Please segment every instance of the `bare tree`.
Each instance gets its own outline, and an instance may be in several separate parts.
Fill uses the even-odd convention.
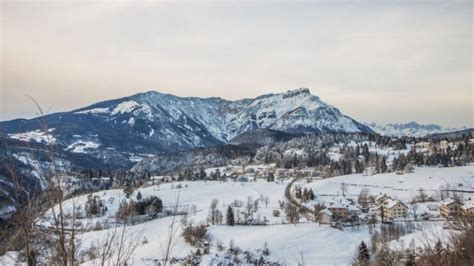
[[[368,207],[369,199],[369,189],[365,188],[362,188],[359,194],[358,198],[358,202],[363,208],[367,208]]]
[[[127,264],[136,248],[138,247],[141,236],[141,232],[127,232],[127,226],[125,223],[121,225],[119,223],[115,223],[115,226],[107,230],[107,234],[102,238],[96,241],[96,246],[90,246],[92,256],[98,259],[98,263],[102,266],[109,265],[127,265]]]
[[[28,265],[36,265],[41,254],[46,263],[57,265],[73,265],[77,264],[77,260],[76,256],[80,245],[79,231],[76,225],[76,215],[77,207],[73,201],[71,212],[66,215],[63,205],[64,195],[61,186],[62,169],[58,164],[58,156],[60,149],[55,145],[45,117],[44,111],[33,97],[26,95],[32,100],[38,111],[41,130],[46,138],[48,145],[46,145],[45,154],[48,163],[40,164],[33,163],[29,157],[27,163],[39,177],[47,181],[47,188],[42,194],[32,194],[19,184],[17,175],[13,166],[10,171],[15,188],[15,194],[17,205],[20,201],[20,195],[27,195],[26,203],[16,209],[19,211],[15,217],[16,225],[19,230],[15,235],[8,237],[13,241],[21,237]],[[50,211],[47,213],[52,215],[52,222],[50,227],[39,226],[38,222],[37,215],[46,209]],[[41,244],[44,245],[46,242],[50,248],[39,254],[40,248],[36,248]],[[13,154],[7,151],[7,157]]]
[[[347,191],[347,184],[344,182],[342,182],[340,186],[341,192],[342,192],[342,196],[345,196]]]
[[[171,215],[172,215],[172,219],[169,225],[168,229],[168,233],[165,245],[163,246],[160,242],[164,266],[168,265],[172,251],[179,237],[178,231],[179,227],[179,221],[177,218],[178,213],[179,209],[180,199],[180,189],[178,189],[178,192],[175,200],[175,204],[173,207]]]

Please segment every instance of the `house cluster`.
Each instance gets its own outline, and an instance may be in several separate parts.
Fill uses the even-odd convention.
[[[441,215],[447,219],[467,218],[468,219],[472,221],[474,220],[474,201],[470,200],[466,201],[463,203],[457,199],[449,198],[442,201],[441,202],[439,209]]]
[[[339,196],[332,199],[325,210],[321,211],[319,220],[320,224],[328,224],[334,222],[353,222],[359,220],[364,213],[368,212],[368,209],[361,209],[355,204],[353,200]],[[402,202],[385,195],[380,194],[372,198],[370,204],[374,206],[373,210],[375,210],[385,222],[390,221],[394,219],[407,217],[408,211],[408,206]]]
[[[319,221],[320,224],[328,224],[332,222],[353,222],[357,221],[361,213],[361,209],[355,205],[353,200],[343,197],[339,196],[332,199],[328,204],[327,208],[320,212]]]
[[[300,177],[307,177],[309,178],[317,176],[321,176],[321,172],[315,169],[310,168],[296,169],[277,168],[276,164],[271,164],[267,165],[261,165],[239,166],[228,166],[221,169],[219,171],[227,176],[232,178],[237,181],[242,182],[250,182],[255,180],[259,178],[261,179],[265,179],[269,181],[276,181],[285,179],[289,178]]]

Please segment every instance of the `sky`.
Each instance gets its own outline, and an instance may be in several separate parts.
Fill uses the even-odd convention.
[[[312,1],[305,2],[247,1],[174,1],[170,2],[50,1],[15,1],[1,0],[0,120],[35,117],[37,113],[34,105],[25,94],[32,96],[49,112],[68,111],[100,101],[152,90],[183,96],[209,97],[214,96],[230,99],[255,97],[262,94],[306,87],[315,95],[355,119],[364,122],[386,123],[416,121],[422,123],[435,123],[451,127],[474,126],[473,63],[473,3],[469,1]]]

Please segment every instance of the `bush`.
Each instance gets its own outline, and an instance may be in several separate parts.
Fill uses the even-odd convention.
[[[203,242],[209,240],[209,236],[207,232],[207,229],[205,225],[197,225],[199,226],[188,225],[188,226],[184,228],[182,235],[187,243],[188,243],[193,246],[199,247],[202,246]]]
[[[278,210],[273,210],[273,216],[275,217],[279,217],[280,215],[280,211]]]
[[[136,212],[140,215],[148,214],[153,217],[157,214],[157,213],[162,212],[163,208],[162,200],[159,198],[155,196],[150,196],[150,197],[143,199],[139,202],[135,202],[135,208]]]

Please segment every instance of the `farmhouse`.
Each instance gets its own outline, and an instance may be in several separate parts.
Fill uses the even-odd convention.
[[[328,210],[332,212],[337,219],[338,217],[338,219],[347,217],[349,214],[349,212],[346,207],[340,206],[332,206],[328,207]]]
[[[440,210],[441,215],[447,218],[450,218],[459,217],[462,211],[460,202],[454,199],[451,198],[441,201]]]
[[[384,217],[389,218],[395,218],[406,217],[408,209],[408,207],[403,203],[401,201],[388,199],[390,200],[386,200],[384,204],[383,205]]]

